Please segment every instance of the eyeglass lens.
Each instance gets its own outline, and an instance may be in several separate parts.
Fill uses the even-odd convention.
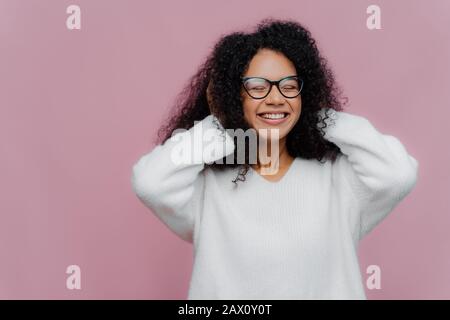
[[[246,80],[244,84],[248,92],[251,96],[255,98],[259,98],[263,97],[268,94],[271,87],[271,85],[267,80],[260,78],[251,78]],[[300,88],[299,81],[295,78],[287,78],[282,80],[279,84],[280,89],[283,95],[287,97],[294,97],[299,94]]]

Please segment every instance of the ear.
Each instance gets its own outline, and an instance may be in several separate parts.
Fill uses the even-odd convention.
[[[213,101],[211,94],[212,80],[210,80],[206,91],[208,107],[209,107],[210,113],[214,115],[215,108],[214,108],[213,104],[212,100]]]
[[[207,96],[207,101],[210,106],[211,104],[211,95],[210,93],[212,80],[210,80],[208,84],[206,92]]]

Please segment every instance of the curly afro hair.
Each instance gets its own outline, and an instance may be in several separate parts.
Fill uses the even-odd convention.
[[[294,65],[304,84],[301,95],[302,107],[300,118],[287,136],[286,143],[287,151],[291,156],[317,160],[330,159],[334,161],[341,151],[336,145],[323,138],[328,112],[322,120],[318,112],[323,106],[340,112],[347,101],[346,97],[342,98],[340,88],[336,85],[333,73],[327,65],[326,59],[322,57],[309,30],[296,21],[267,18],[261,21],[252,33],[236,32],[222,36],[216,44],[213,50],[177,97],[175,104],[170,115],[158,132],[157,143],[164,143],[177,128],[188,129],[194,125],[194,121],[200,121],[210,114],[207,93],[208,84],[211,82],[209,105],[220,106],[213,109],[224,128],[249,130],[248,124],[244,118],[242,102],[240,77],[245,73],[254,55],[261,49],[270,49],[284,54]],[[236,147],[233,163],[219,163],[205,164],[206,167],[223,170],[228,167],[241,166],[238,175],[232,182],[245,181],[245,176],[250,167],[248,151],[244,165],[237,162]],[[248,150],[248,140],[244,146]]]

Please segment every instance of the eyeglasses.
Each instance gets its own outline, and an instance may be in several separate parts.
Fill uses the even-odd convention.
[[[303,87],[303,80],[296,76],[289,76],[281,79],[277,81],[271,81],[267,79],[260,77],[241,77],[242,83],[246,92],[254,99],[262,99],[266,97],[270,92],[273,85],[276,85],[281,94],[286,98],[295,98],[300,94]]]

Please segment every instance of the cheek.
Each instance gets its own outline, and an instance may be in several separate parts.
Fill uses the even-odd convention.
[[[301,112],[301,109],[302,103],[300,98],[299,101],[292,105],[294,111],[296,115],[297,120],[300,116]]]
[[[252,120],[256,117],[257,103],[248,100],[244,100],[243,103],[243,112],[247,122],[251,122],[255,120]]]
[[[294,109],[296,112],[300,112],[302,103],[301,96],[299,96],[298,101],[297,99],[293,105]]]

